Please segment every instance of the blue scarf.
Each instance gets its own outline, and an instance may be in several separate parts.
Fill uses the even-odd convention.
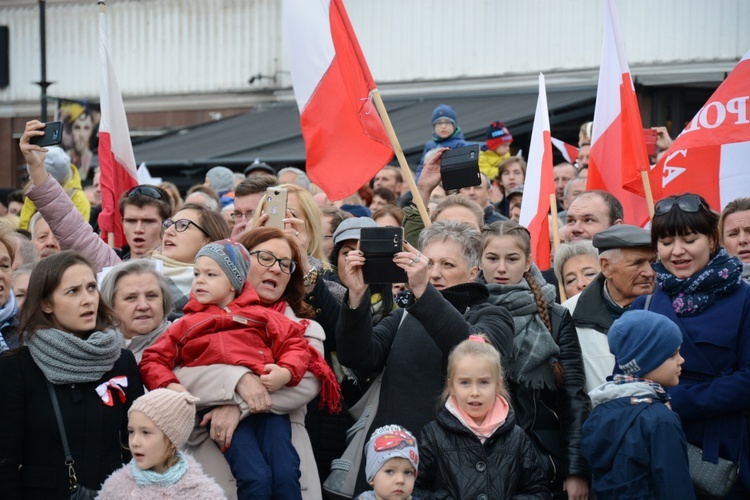
[[[678,317],[685,317],[694,316],[706,309],[718,299],[734,292],[740,285],[742,281],[742,265],[737,257],[730,257],[724,248],[721,248],[702,270],[688,278],[680,279],[669,272],[660,261],[652,266],[656,272],[656,280],[659,286],[671,299],[674,310]]]
[[[12,291],[11,290],[5,304],[0,309],[0,332],[5,329],[6,325],[14,321],[17,313],[18,313],[18,308],[16,300]],[[0,352],[7,350],[13,346],[9,346],[1,333],[0,334]]]
[[[151,470],[143,470],[138,467],[133,458],[130,463],[131,470],[136,483],[140,486],[169,486],[177,483],[188,470],[188,463],[183,452],[177,452],[178,462],[173,466],[163,473],[159,473]]]

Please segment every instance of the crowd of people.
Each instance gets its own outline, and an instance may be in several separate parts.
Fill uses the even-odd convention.
[[[45,124],[28,121],[20,145],[31,179],[23,191],[0,191],[0,431],[0,498],[65,498],[323,498],[332,462],[344,455],[354,420],[348,411],[377,383],[380,404],[369,416],[351,497],[364,499],[499,498],[710,498],[692,482],[687,447],[699,447],[706,462],[732,461],[740,473],[724,498],[748,498],[750,487],[750,198],[737,198],[720,211],[696,193],[658,199],[650,230],[626,225],[621,203],[608,192],[585,190],[591,122],[581,126],[578,161],[554,166],[562,239],[549,270],[532,261],[532,234],[518,222],[526,170],[524,158],[511,155],[512,133],[501,121],[490,122],[479,158],[481,184],[447,192],[441,185],[440,162],[445,150],[466,145],[454,109],[442,103],[432,114],[433,133],[417,166],[417,189],[431,216],[424,222],[398,167],[386,166],[353,196],[333,203],[301,170],[254,162],[241,173],[217,165],[184,197],[173,184],[140,185],[121,194],[119,203],[126,246],[112,249],[98,232],[99,193],[86,200],[78,172],[79,158],[59,148],[32,145]],[[359,248],[365,234],[372,227],[403,228],[403,247],[388,257],[403,276],[402,283],[367,283],[367,255]],[[266,195],[268,189],[287,193],[281,227],[275,227],[275,206]],[[660,129],[658,147],[666,149],[669,137]]]

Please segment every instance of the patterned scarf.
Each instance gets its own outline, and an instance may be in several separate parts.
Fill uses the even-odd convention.
[[[178,460],[176,464],[168,469],[163,474],[152,470],[143,470],[138,467],[133,458],[130,463],[131,471],[136,482],[140,486],[169,486],[178,482],[188,470],[188,463],[183,452],[179,451],[177,455]]]
[[[57,329],[45,328],[38,330],[28,338],[26,344],[33,359],[48,380],[57,385],[93,382],[100,380],[104,374],[111,370],[121,354],[122,338],[115,330],[98,331],[94,332],[86,339],[79,338],[72,334]]]
[[[536,300],[525,278],[519,284],[511,285],[487,284],[490,293],[489,302],[506,308],[513,317],[515,334],[512,356],[507,361],[508,377],[530,389],[556,389],[556,384],[552,368],[560,353],[559,348],[539,315]],[[554,303],[556,291],[554,286],[545,282],[538,268],[532,264],[530,272],[540,286],[548,304]]]
[[[657,274],[656,280],[661,289],[671,298],[674,310],[678,317],[687,317],[696,315],[706,309],[718,299],[733,292],[740,286],[742,279],[742,265],[737,257],[730,257],[722,247],[701,271],[688,278],[680,279],[669,272],[661,262],[652,265]]]
[[[651,387],[660,401],[667,403],[670,399],[670,397],[660,384],[657,383],[650,380],[623,374],[617,374],[613,376],[612,380],[614,384],[619,385],[638,382],[643,383]]]

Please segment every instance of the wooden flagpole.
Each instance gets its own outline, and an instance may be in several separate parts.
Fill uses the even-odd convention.
[[[647,169],[646,170],[641,171],[641,175],[642,181],[644,187],[644,191],[648,207],[650,218],[652,221],[655,213],[654,210],[654,202],[653,195],[650,184],[650,180]]]
[[[414,203],[416,204],[425,227],[429,227],[431,223],[427,209],[420,195],[413,175],[406,160],[384,104],[378,90],[376,89],[372,91],[372,96],[391,143],[392,147],[397,158],[402,171],[402,175],[407,182],[412,193]]]
[[[553,256],[561,243],[559,229],[559,221],[557,209],[557,199],[555,193],[551,193],[550,196],[550,208],[553,239]],[[561,303],[568,299],[567,298],[563,283],[559,281],[558,286]]]

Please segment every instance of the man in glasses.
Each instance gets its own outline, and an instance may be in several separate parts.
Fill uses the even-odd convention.
[[[231,214],[234,224],[231,237],[235,239],[243,232],[251,221],[258,206],[267,188],[279,185],[279,179],[271,175],[252,175],[238,184],[235,189],[234,210]]]
[[[123,260],[141,258],[147,256],[160,244],[162,232],[161,227],[162,221],[169,218],[172,212],[171,200],[168,195],[163,189],[150,185],[139,185],[123,194],[119,202],[119,208],[122,215],[122,222],[124,234],[128,245],[122,249],[123,255]]]
[[[584,365],[587,392],[604,383],[607,376],[612,374],[615,364],[615,357],[610,353],[607,334],[612,323],[624,313],[638,296],[653,293],[655,273],[651,265],[656,261],[656,253],[652,247],[650,231],[632,225],[618,224],[596,234],[593,239],[593,244],[599,251],[599,258],[602,271],[581,293],[566,301],[563,305],[570,310],[578,334]]]

